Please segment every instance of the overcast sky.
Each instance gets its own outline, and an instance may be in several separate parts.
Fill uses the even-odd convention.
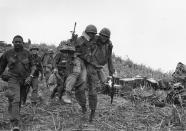
[[[15,35],[19,34],[23,36],[26,42],[29,37],[33,43],[37,43],[46,42],[46,43],[58,45],[61,41],[71,37],[70,31],[73,29],[74,22],[77,22],[77,26],[76,30],[79,36],[88,24],[93,24],[97,27],[99,32],[104,27],[110,28],[111,32],[111,40],[114,46],[113,52],[118,56],[123,58],[127,58],[127,56],[136,63],[145,65],[155,69],[161,69],[164,71],[174,70],[178,62],[180,61],[186,64],[186,0],[0,0],[0,40],[10,43]]]

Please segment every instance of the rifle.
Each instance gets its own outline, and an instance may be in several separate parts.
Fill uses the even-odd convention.
[[[115,92],[114,83],[115,85],[114,76],[112,76],[112,82],[110,91],[111,103],[112,104]]]
[[[76,40],[78,36],[79,35],[75,34],[76,24],[76,22],[75,22],[73,31],[69,31],[72,33],[72,38],[71,36],[70,42],[72,42],[76,41]]]

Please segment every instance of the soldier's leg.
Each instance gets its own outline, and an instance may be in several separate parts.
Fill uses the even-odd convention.
[[[33,104],[37,104],[36,103],[38,99],[38,86],[39,80],[38,82],[38,77],[34,78],[32,80],[32,90],[33,88],[31,95],[31,101]]]
[[[54,98],[56,93],[57,93],[58,89],[57,85],[53,90],[51,95],[51,99],[53,99]]]
[[[13,127],[18,126],[19,126],[20,116],[20,86],[19,81],[15,80],[17,79],[10,78],[8,82],[8,88],[5,93],[5,95],[8,99],[9,101],[9,105],[8,110],[10,117],[10,121]]]
[[[82,109],[82,113],[85,113],[87,111],[86,104],[86,95],[85,94],[86,82],[83,82],[82,84],[75,88],[75,96],[78,103],[81,107]]]
[[[57,84],[58,96],[61,101],[61,99],[65,91],[65,85],[64,80],[65,82],[65,77],[64,77],[61,75],[60,74],[61,79],[57,78]]]
[[[95,113],[95,111],[97,107],[97,90],[96,90],[98,86],[99,80],[98,73],[97,75],[97,70],[93,67],[90,65],[88,66],[87,67],[87,84],[88,88],[89,92],[88,90],[89,102],[89,107],[91,110],[91,112],[89,120],[91,122],[93,120]]]

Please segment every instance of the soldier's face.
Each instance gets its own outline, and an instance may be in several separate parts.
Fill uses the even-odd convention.
[[[34,49],[30,52],[32,52],[32,54],[38,54],[38,50],[36,49]]]
[[[94,33],[89,33],[91,32],[87,33],[91,40],[92,39],[94,38],[96,34]]]
[[[104,44],[109,38],[103,35],[100,35],[101,40]]]
[[[13,41],[14,47],[17,48],[22,48],[23,46],[23,42],[21,38],[15,38]]]

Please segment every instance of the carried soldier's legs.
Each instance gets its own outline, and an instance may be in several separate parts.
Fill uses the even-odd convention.
[[[5,93],[5,95],[8,99],[9,102],[8,111],[10,115],[10,121],[13,126],[18,126],[20,119],[20,85],[19,81],[14,78],[10,78],[8,81],[8,88]]]

